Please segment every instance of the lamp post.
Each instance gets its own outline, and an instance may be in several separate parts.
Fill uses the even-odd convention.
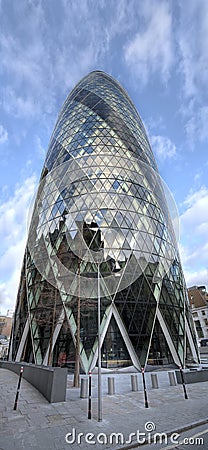
[[[102,392],[101,373],[101,325],[101,308],[100,289],[100,262],[99,260],[97,261],[98,267],[98,272],[97,277],[98,281],[97,285],[98,299],[98,421],[102,421]],[[113,271],[115,272],[118,270],[116,269]]]
[[[101,374],[101,349],[100,322],[101,318],[100,307],[101,307],[100,302],[100,266],[98,261],[98,283],[97,287],[98,293],[98,421],[102,421],[102,393]]]

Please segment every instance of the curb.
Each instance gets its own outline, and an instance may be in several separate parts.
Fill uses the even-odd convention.
[[[169,431],[164,431],[160,433],[165,433],[167,436],[168,437],[172,435],[174,433],[179,433],[179,434],[183,432],[191,429],[208,423],[208,418],[198,421],[188,424],[176,429],[173,429]],[[149,439],[146,439],[144,443],[140,444],[137,442],[135,442],[127,446],[120,446],[115,448],[115,450],[128,450],[140,447],[144,447],[145,445],[150,444],[153,442],[153,438]]]

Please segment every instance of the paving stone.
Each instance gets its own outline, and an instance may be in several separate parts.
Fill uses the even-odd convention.
[[[182,386],[170,387],[167,381],[167,373],[158,373],[160,389],[151,389],[150,380],[147,376],[149,408],[145,408],[144,403],[143,391],[131,392],[130,387],[129,376],[115,374],[116,395],[112,396],[107,395],[107,376],[103,377],[103,422],[97,422],[97,377],[93,378],[92,419],[87,418],[88,401],[79,397],[80,390],[72,388],[67,390],[67,402],[49,404],[41,394],[23,379],[20,394],[17,411],[13,411],[13,404],[15,396],[18,377],[17,375],[4,369],[0,369],[0,450],[31,450],[48,450],[85,449],[92,448],[96,450],[119,447],[108,443],[104,445],[97,442],[93,445],[86,442],[85,437],[90,431],[97,439],[98,433],[105,432],[108,439],[112,432],[122,433],[127,440],[129,435],[139,430],[145,432],[145,423],[154,422],[158,432],[167,431],[180,428],[187,425],[208,417],[208,408],[207,395],[208,383],[187,385],[189,400],[184,400]],[[71,433],[74,428],[77,433],[84,433],[80,445],[77,440],[71,444],[66,444],[65,437],[67,433]]]

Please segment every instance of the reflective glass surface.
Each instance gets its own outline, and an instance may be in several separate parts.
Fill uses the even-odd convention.
[[[31,362],[74,367],[77,323],[80,319],[80,360],[82,368],[85,372],[95,367],[97,356],[97,334],[98,296],[100,291],[101,305],[102,365],[106,367],[117,367],[133,365],[139,370],[147,364],[183,364],[185,359],[190,362],[197,361],[197,349],[187,301],[185,284],[177,248],[176,240],[163,186],[142,121],[127,93],[112,77],[102,72],[91,73],[81,80],[68,96],[62,108],[50,141],[32,216],[18,295],[11,350],[12,359],[19,357]],[[28,332],[24,331],[28,319]]]

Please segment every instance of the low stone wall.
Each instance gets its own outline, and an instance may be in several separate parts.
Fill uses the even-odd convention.
[[[202,370],[193,370],[189,372],[184,371],[183,373],[184,375],[184,382],[187,384],[193,383],[204,382],[208,381],[208,370],[204,369]],[[175,370],[177,381],[178,384],[182,384],[181,374],[179,370]]]
[[[33,364],[29,364],[24,362],[20,363],[21,362],[0,361],[0,367],[13,371],[19,375],[21,366],[24,366],[23,378],[31,384],[51,403],[56,402],[62,402],[66,400],[67,374],[67,368],[47,367]]]

